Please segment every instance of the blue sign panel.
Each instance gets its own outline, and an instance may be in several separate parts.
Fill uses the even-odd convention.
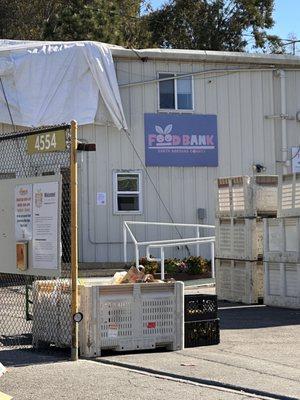
[[[217,115],[173,114],[145,114],[145,157],[147,166],[207,166],[214,167],[218,166]]]

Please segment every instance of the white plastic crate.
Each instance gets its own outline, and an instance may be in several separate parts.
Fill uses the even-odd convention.
[[[218,217],[246,217],[269,216],[277,216],[277,207],[278,197],[277,193],[278,185],[278,175],[258,175],[253,177],[245,176],[218,178],[216,186],[217,186],[216,215]]]
[[[223,258],[247,260],[255,260],[262,259],[263,251],[263,219],[228,218],[224,218],[220,219],[216,219],[215,228],[216,236],[216,258]]]
[[[263,298],[264,278],[263,267],[263,263],[259,261],[248,261],[217,259],[216,262],[216,292],[219,300],[225,300],[235,302],[241,302],[247,304],[259,303],[259,299]]]
[[[80,351],[82,356],[89,357],[100,356],[103,349],[113,349],[117,351],[123,351],[152,349],[159,346],[166,346],[173,350],[183,349],[184,301],[184,291],[182,282],[170,283],[127,284],[103,286],[86,286],[81,288],[81,310],[84,316],[83,320],[80,324]]]
[[[291,308],[300,309],[300,263],[288,263],[264,262],[265,276],[265,285],[264,302],[266,305],[273,306]]]
[[[293,174],[281,175],[280,174],[278,182],[278,217],[300,216],[300,173]]]
[[[264,260],[271,262],[300,262],[300,217],[288,217],[284,218],[264,219]]]

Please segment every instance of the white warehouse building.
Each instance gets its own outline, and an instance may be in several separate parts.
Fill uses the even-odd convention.
[[[253,175],[255,168],[261,173],[278,174],[296,169],[300,161],[298,150],[300,143],[300,58],[294,56],[160,49],[132,50],[110,45],[128,131],[120,130],[115,126],[101,96],[98,105],[98,109],[94,123],[81,123],[79,127],[79,140],[96,144],[96,152],[80,152],[78,157],[79,175],[79,262],[84,263],[123,263],[123,221],[141,221],[214,224],[215,204],[215,180],[221,176]],[[178,232],[158,227],[141,226],[135,232],[139,241],[178,238]],[[180,249],[172,249],[172,256],[179,257],[187,255],[186,248]],[[68,101],[80,107],[80,91]],[[128,260],[134,260],[134,245],[128,248]],[[90,83],[84,90],[91,95],[96,91]],[[190,233],[187,229],[180,232],[187,237],[195,236],[195,230]],[[202,255],[209,257],[209,248],[202,247]],[[2,124],[2,131],[12,130],[6,124]],[[2,114],[7,113],[3,99]],[[49,103],[55,94],[49,93]],[[75,62],[69,61],[75,71]],[[69,113],[67,102],[64,106]],[[45,77],[51,81],[51,75]]]
[[[292,147],[300,146],[300,118],[298,112],[300,108],[300,58],[286,55],[273,55],[154,49],[136,51],[113,47],[112,52],[123,105],[131,139],[147,168],[146,173],[125,134],[120,132],[110,124],[100,123],[82,127],[79,134],[80,138],[96,144],[96,152],[82,155],[80,162],[80,262],[119,262],[123,260],[122,237],[122,222],[128,220],[171,222],[166,206],[175,222],[214,224],[215,202],[214,180],[221,176],[252,175],[254,165],[264,166],[266,174],[276,174],[290,171],[298,156],[292,160]],[[160,129],[156,132],[154,125],[166,129],[168,125],[179,127],[183,123],[183,132],[174,132],[184,135],[184,127],[194,130],[199,139],[199,132],[205,135],[207,118],[216,116],[216,124],[213,128],[217,138],[214,149],[196,152],[197,159],[189,164],[192,151],[188,149],[168,150],[157,155],[156,149],[149,149],[153,143],[145,141],[145,136],[154,135],[155,140],[159,139]],[[165,239],[167,231],[156,228],[144,227],[137,231],[138,240]],[[204,142],[194,137],[188,145],[200,147]],[[158,197],[147,174],[148,173],[157,188],[163,202]],[[132,246],[128,258],[134,260],[134,254]],[[208,151],[215,152],[201,163]],[[175,249],[173,255],[182,256],[181,250]],[[176,161],[170,157],[170,152],[176,152]],[[208,251],[203,248],[204,255],[209,256]],[[195,116],[197,120],[191,122],[191,116]]]

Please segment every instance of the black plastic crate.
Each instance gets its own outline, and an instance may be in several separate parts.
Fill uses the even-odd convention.
[[[209,320],[216,319],[218,316],[218,310],[217,297],[216,295],[196,294],[186,295],[185,296],[184,318],[185,322]]]
[[[185,348],[213,345],[220,344],[220,337],[219,318],[216,319],[201,321],[186,322],[184,325],[185,327]]]

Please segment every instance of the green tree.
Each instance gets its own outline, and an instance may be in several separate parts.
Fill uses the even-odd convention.
[[[80,0],[73,0],[66,6],[60,9],[58,13],[52,15],[45,25],[44,31],[43,35],[44,39],[59,40],[94,40],[121,45],[128,47],[137,46],[142,43],[146,45],[150,34],[144,30],[144,24],[140,16],[141,8],[144,2],[139,0],[113,0],[115,1],[99,0],[86,1]]]
[[[32,1],[24,0],[0,0],[0,37],[6,39],[35,40],[42,40],[43,36],[44,24],[57,12],[68,4],[68,0],[30,0]]]
[[[0,38],[31,40],[95,40],[134,48],[158,47],[214,50],[242,51],[249,45],[270,52],[277,52],[281,50],[281,43],[278,37],[267,34],[267,30],[273,26],[274,22],[272,16],[274,5],[274,0],[170,0],[156,11],[149,9],[148,0],[14,0],[0,0]]]
[[[280,51],[281,42],[277,36],[268,35],[265,31],[275,25],[272,16],[274,8],[274,0],[171,0],[159,9],[149,13],[143,17],[151,34],[151,41],[159,47],[192,49],[242,51],[249,45],[267,51],[275,52]]]
[[[145,24],[141,17],[141,12],[147,8],[144,0],[20,0],[0,0],[0,38],[28,40],[93,40],[122,45],[127,47],[148,46],[150,35],[145,29]]]

